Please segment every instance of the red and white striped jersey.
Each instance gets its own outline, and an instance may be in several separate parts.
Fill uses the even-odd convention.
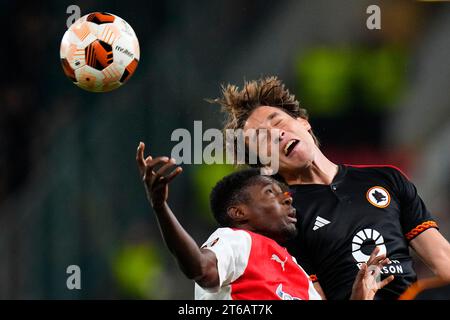
[[[195,283],[195,300],[201,300],[311,300],[317,300],[321,299],[305,271],[298,265],[294,257],[290,255],[286,249],[273,240],[265,236],[241,229],[218,228],[209,238],[202,247],[212,251],[216,254],[219,277],[219,286],[213,289],[203,288]]]

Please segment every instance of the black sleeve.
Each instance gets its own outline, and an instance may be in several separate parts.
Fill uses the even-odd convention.
[[[402,229],[405,236],[408,241],[413,239],[422,232],[430,228],[438,228],[437,224],[434,218],[427,209],[423,201],[418,194],[415,186],[404,174],[397,170],[393,169],[398,193],[397,195],[400,202],[401,217],[400,215]]]

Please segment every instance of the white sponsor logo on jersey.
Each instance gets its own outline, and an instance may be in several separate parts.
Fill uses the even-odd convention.
[[[330,223],[331,222],[319,216],[317,216],[315,221],[314,224],[313,231],[315,231],[320,228]]]
[[[288,257],[287,256],[283,262],[276,254],[273,254],[271,258],[271,260],[273,260],[281,264],[282,270],[285,271],[285,264],[287,261]]]
[[[369,255],[362,252],[362,247],[365,242],[373,241],[375,246],[381,247],[377,256],[379,256],[386,253],[386,247],[384,243],[384,239],[382,235],[377,231],[373,229],[364,229],[357,232],[352,241],[352,254],[355,260],[360,263],[364,263],[368,261],[370,257],[370,253]]]
[[[283,292],[282,284],[279,284],[279,285],[276,290],[276,294],[283,300],[301,300],[301,299],[297,297],[293,297],[293,296],[285,292]]]

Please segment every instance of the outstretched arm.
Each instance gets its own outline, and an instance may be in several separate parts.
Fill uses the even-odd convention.
[[[197,244],[181,225],[171,210],[167,203],[168,195],[168,184],[178,175],[182,172],[182,168],[178,167],[174,169],[175,161],[166,157],[159,157],[154,159],[150,156],[144,159],[144,151],[145,145],[141,142],[138,147],[136,157],[137,164],[145,187],[147,197],[154,210],[164,240],[169,249],[177,260],[183,272],[189,279],[194,279],[201,287],[208,288],[216,287],[219,283],[219,279],[216,256],[212,251],[200,249]]]

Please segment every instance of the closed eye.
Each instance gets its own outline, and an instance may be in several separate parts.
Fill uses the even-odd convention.
[[[276,196],[276,191],[274,189],[272,185],[270,185],[266,187],[264,191],[264,194],[270,197]]]
[[[282,193],[283,193],[283,191],[278,185],[274,184],[272,185],[267,187],[267,188],[264,192],[269,195],[274,195],[276,196]]]

